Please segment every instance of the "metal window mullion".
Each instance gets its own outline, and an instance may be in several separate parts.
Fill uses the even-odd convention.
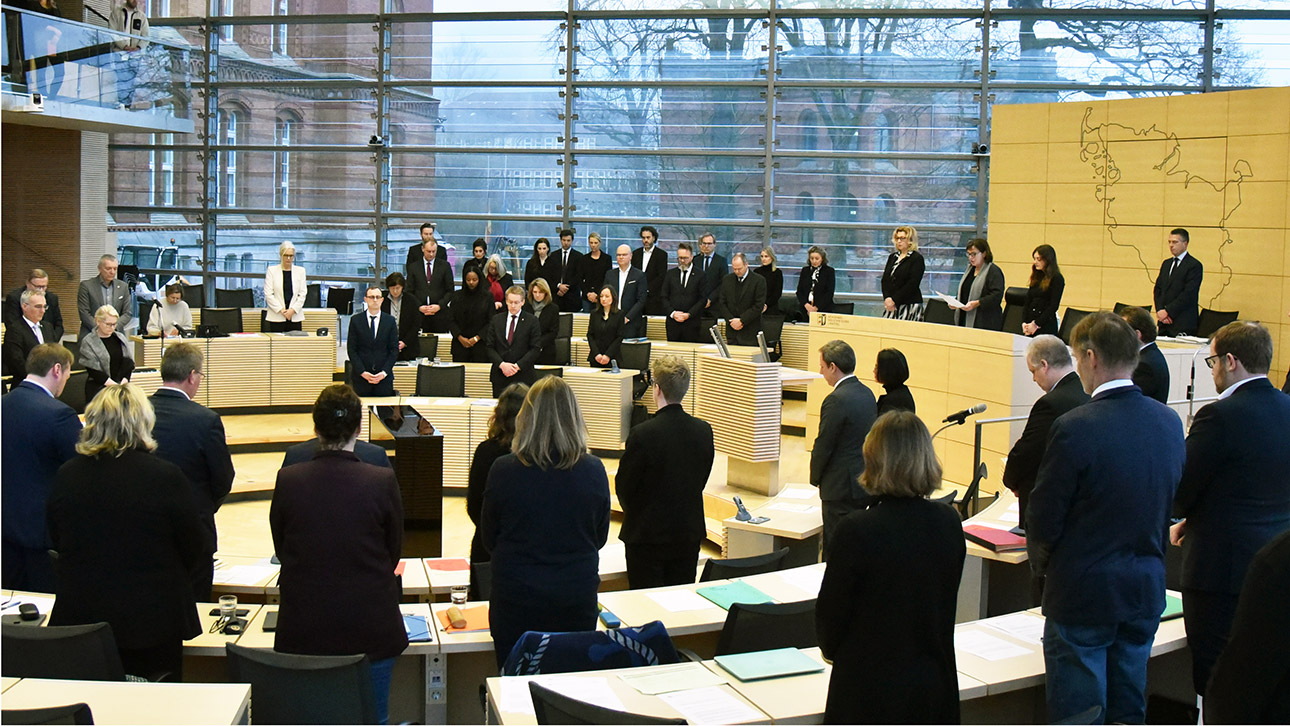
[[[1208,93],[1214,90],[1214,60],[1216,21],[1215,8],[1215,0],[1207,0],[1205,16],[1202,22],[1203,30],[1203,44],[1200,50],[1202,57],[1202,63],[1201,80],[1202,92]]]
[[[372,273],[378,285],[385,272],[382,262],[388,241],[387,222],[392,191],[389,112],[389,92],[388,83],[390,78],[392,39],[391,23],[384,14],[385,5],[382,1],[380,14],[373,28],[377,35],[377,83],[375,89],[375,108],[373,115],[376,122],[377,135],[382,143],[374,149],[372,156],[375,174],[375,197],[373,201],[374,231]]]
[[[562,92],[564,107],[561,117],[563,121],[562,154],[559,163],[561,167],[561,201],[559,207],[561,219],[561,228],[569,228],[571,224],[570,219],[574,211],[573,202],[574,166],[576,162],[574,155],[574,119],[574,100],[577,90],[574,80],[577,74],[576,61],[576,49],[578,23],[574,15],[576,0],[568,0],[563,28],[565,32],[564,49],[564,84]]]
[[[994,21],[992,17],[992,0],[984,0],[981,22],[981,75],[979,107],[978,132],[979,143],[988,147],[990,130],[989,119],[991,94],[990,73],[991,31]],[[976,192],[975,229],[977,236],[985,236],[987,224],[987,207],[989,178],[988,169],[989,156],[985,153],[976,154],[977,187]]]
[[[771,224],[774,215],[775,169],[775,135],[778,130],[775,122],[778,66],[778,31],[777,22],[778,0],[772,0],[769,7],[767,47],[766,93],[763,164],[762,235],[763,244],[771,245],[774,232]]]
[[[206,18],[202,28],[205,47],[205,60],[203,64],[203,73],[198,91],[203,97],[203,126],[205,133],[201,140],[205,177],[202,187],[203,191],[199,198],[202,241],[202,251],[200,263],[203,293],[213,299],[214,278],[210,273],[213,268],[212,259],[216,242],[215,218],[212,213],[219,184],[218,158],[211,148],[218,130],[217,100],[214,95],[213,82],[218,72],[219,38],[211,22],[211,7],[207,4]]]

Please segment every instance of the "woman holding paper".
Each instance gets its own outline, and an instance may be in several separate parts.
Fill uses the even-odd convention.
[[[928,430],[914,413],[898,411],[879,416],[862,445],[865,467],[860,483],[878,498],[868,509],[850,513],[838,524],[816,605],[816,630],[823,655],[833,663],[824,723],[959,723],[960,712],[954,645],[954,627],[958,588],[965,557],[965,545],[958,513],[951,507],[926,498],[940,486],[942,470],[934,452]]]
[[[963,306],[955,312],[956,325],[965,327],[1001,331],[1003,320],[1002,305],[1005,289],[1005,280],[1002,271],[992,263],[993,258],[988,242],[982,238],[971,239],[966,248],[970,265],[961,282],[958,294],[958,302]]]

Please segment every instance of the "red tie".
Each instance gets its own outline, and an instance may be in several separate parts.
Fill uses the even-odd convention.
[[[510,316],[511,320],[508,328],[507,339],[508,344],[512,343],[516,324],[516,315]]]
[[[428,261],[426,263],[426,274],[427,282],[429,282],[431,278],[432,272],[432,262]]]

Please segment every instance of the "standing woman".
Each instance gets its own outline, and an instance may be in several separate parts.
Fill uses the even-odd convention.
[[[494,311],[494,300],[490,291],[480,279],[483,272],[482,266],[465,266],[461,288],[453,293],[450,307],[449,330],[451,337],[451,353],[453,362],[488,362],[487,350],[483,342],[487,324]]]
[[[499,397],[488,425],[487,438],[479,443],[472,458],[468,474],[468,487],[466,505],[467,514],[476,528],[471,541],[469,560],[472,565],[491,561],[490,553],[483,545],[479,528],[481,519],[484,496],[490,470],[496,460],[510,453],[515,431],[515,421],[529,389],[525,383],[516,383],[508,386]],[[472,569],[471,592],[469,596],[471,600],[487,599],[482,597]]]
[[[1043,244],[1033,250],[1033,265],[1026,299],[1024,320],[1022,328],[1024,334],[1031,337],[1043,334],[1058,336],[1057,312],[1064,290],[1064,280],[1057,263],[1055,250],[1051,245]]]
[[[991,262],[993,258],[987,240],[980,238],[969,240],[966,250],[970,265],[963,277],[959,289],[958,300],[965,305],[964,309],[955,311],[957,326],[998,331],[1002,328],[1003,317],[1001,305],[1005,289],[1005,282],[1003,272]]]
[[[610,285],[602,285],[598,295],[598,306],[589,315],[587,338],[589,351],[588,362],[591,367],[608,368],[620,355],[623,338],[623,316],[616,303],[614,296],[614,287]]]
[[[62,465],[54,479],[47,506],[48,533],[57,557],[58,588],[49,624],[57,626],[109,622],[126,673],[149,679],[169,673],[167,680],[182,681],[182,642],[201,633],[190,575],[205,554],[201,523],[187,478],[177,466],[155,455],[156,443],[151,434],[156,421],[152,405],[140,389],[128,383],[107,388],[88,404],[75,458]]]
[[[133,347],[122,332],[116,331],[118,316],[116,309],[109,305],[102,305],[95,313],[96,329],[82,338],[79,350],[80,362],[86,368],[85,401],[89,401],[105,387],[117,385],[128,381],[134,369]]]
[[[485,274],[483,282],[486,286],[493,299],[493,307],[495,313],[504,307],[505,291],[513,285],[513,277],[508,273],[500,254],[495,253],[489,257],[485,267]]]
[[[904,320],[921,320],[923,301],[920,288],[925,269],[925,260],[918,251],[917,232],[912,226],[900,226],[894,230],[892,240],[895,250],[888,258],[881,280],[881,288],[884,299],[883,317]]]
[[[802,308],[804,318],[809,318],[810,312],[832,312],[834,303],[835,279],[835,270],[828,265],[827,256],[820,246],[811,246],[808,252],[808,265],[802,268],[799,278],[796,294],[799,304]]]
[[[304,302],[307,290],[306,270],[293,264],[296,254],[294,245],[288,241],[283,241],[279,248],[280,264],[267,267],[264,291],[267,311],[265,318],[268,332],[285,332],[302,330]]]
[[[912,394],[906,384],[909,377],[909,368],[906,358],[900,350],[888,347],[878,353],[874,370],[874,379],[887,391],[877,399],[877,415],[880,416],[888,411],[903,410],[915,413],[915,404]]]
[[[833,663],[824,717],[824,723],[959,723],[960,717],[954,642],[954,627],[958,587],[965,558],[965,545],[958,514],[953,508],[926,498],[941,485],[941,470],[927,429],[914,413],[899,411],[878,418],[864,441],[862,486],[877,497],[867,509],[851,513],[839,522],[816,604],[816,629],[822,654]]]
[[[605,280],[605,276],[612,266],[612,259],[608,254],[602,251],[602,240],[600,235],[594,231],[588,234],[588,245],[589,251],[582,259],[581,283],[580,289],[585,291],[586,299],[583,305],[584,312],[591,312],[599,306],[599,291]]]
[[[768,246],[762,249],[760,253],[760,265],[754,271],[764,277],[766,281],[766,307],[765,312],[774,315],[780,314],[779,301],[783,293],[783,271],[777,267],[777,258],[772,248]]]
[[[534,253],[526,264],[525,269],[524,281],[526,285],[531,285],[537,278],[546,280],[549,288],[553,279],[558,282],[559,276],[557,271],[552,269],[554,261],[550,257],[550,244],[548,239],[543,237],[537,239],[534,245]]]
[[[528,293],[525,308],[538,319],[540,332],[540,352],[535,364],[546,365],[556,365],[555,339],[558,333],[560,311],[557,304],[553,304],[549,285],[546,280],[539,278],[528,282]]]
[[[490,626],[499,670],[519,637],[528,630],[555,632],[595,630],[598,612],[597,602],[599,549],[607,542],[610,520],[608,479],[601,461],[588,453],[586,426],[573,392],[562,378],[548,375],[533,385],[517,417],[512,453],[496,460],[489,474],[482,511],[481,540],[491,553],[492,583],[490,609]]]

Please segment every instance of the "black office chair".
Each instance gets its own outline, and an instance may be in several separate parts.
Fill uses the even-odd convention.
[[[489,601],[491,594],[491,562],[477,562],[470,564],[470,592],[469,596],[472,601]]]
[[[832,314],[837,314],[854,315],[854,302],[834,302]]]
[[[1153,309],[1151,305],[1143,306],[1136,306],[1118,302],[1116,302],[1113,308],[1113,312],[1117,315],[1121,314],[1126,309],[1133,307],[1140,307],[1142,308],[1150,313]]]
[[[777,571],[783,569],[785,560],[790,551],[788,547],[783,547],[777,551],[767,554],[740,558],[718,559],[708,559],[705,564],[700,577],[700,582],[743,577]]]
[[[563,366],[571,365],[571,338],[573,334],[573,313],[560,313],[556,337],[554,342],[555,350],[555,364]]]
[[[607,708],[575,699],[544,687],[533,681],[529,681],[529,687],[538,724],[608,724],[612,725],[629,724],[687,724],[684,718],[668,718],[629,713]]]
[[[329,287],[327,306],[335,310],[339,316],[350,316],[353,312],[354,288],[350,287]]]
[[[219,332],[223,334],[239,333],[243,332],[241,308],[201,308],[200,326],[207,326],[212,325],[217,326]]]
[[[147,327],[153,308],[159,303],[151,300],[140,300],[138,314],[138,329],[137,331],[139,335],[144,335],[148,334]]]
[[[782,332],[785,321],[784,316],[780,315],[763,314],[761,318],[761,331],[765,339],[771,362],[779,361],[782,356],[782,348],[781,344]]]
[[[373,724],[378,721],[371,682],[370,664],[366,655],[326,656],[287,654],[265,649],[254,649],[230,643],[226,645],[227,676],[230,682],[251,684],[254,721],[258,724]]]
[[[126,681],[126,676],[119,655],[111,627],[107,622],[83,625],[38,627],[5,624],[0,627],[3,654],[2,673],[4,677],[113,681]]]
[[[238,289],[223,289],[215,288],[215,303],[217,307],[224,308],[251,308],[255,307],[254,295],[253,290],[248,288]]]
[[[82,367],[73,369],[61,395],[59,396],[59,400],[71,407],[78,414],[84,413],[87,403],[85,396],[85,387],[87,376],[86,370]]]
[[[182,289],[181,299],[188,304],[190,308],[195,307],[200,308],[205,306],[204,288],[203,284],[189,285],[181,283]]]
[[[420,333],[418,339],[418,357],[433,360],[438,354],[439,339],[437,335],[433,334]]]
[[[1197,328],[1195,335],[1202,338],[1211,338],[1220,328],[1239,319],[1239,311],[1218,311],[1201,308]]]
[[[306,293],[303,305],[306,308],[322,308],[321,297],[321,284],[317,283],[307,284]]]
[[[938,298],[931,298],[926,301],[923,318],[924,322],[951,325],[955,325],[955,320],[954,311],[949,308],[948,304]]]
[[[0,720],[5,724],[68,726],[94,723],[90,707],[85,703],[77,703],[68,705],[29,709],[5,709],[0,715]]]
[[[1018,335],[1023,335],[1022,325],[1025,321],[1024,318],[1026,310],[1026,301],[1028,289],[1021,287],[1008,287],[1005,292],[1005,306],[1001,331]]]
[[[809,648],[818,646],[815,624],[815,609],[816,599],[786,603],[766,603],[754,604],[736,603],[731,605],[716,646],[715,655],[723,655],[786,648]]]
[[[561,378],[563,377],[563,367],[553,366],[551,367],[539,367],[535,368],[534,382],[546,377],[551,376]]]
[[[957,491],[951,491],[946,495],[933,499],[932,501],[954,506],[957,495]]]
[[[1092,312],[1068,307],[1062,316],[1059,331],[1059,336],[1061,340],[1069,345],[1070,344],[1071,334],[1077,324]]]
[[[640,371],[633,379],[633,400],[640,399],[649,388],[652,382],[650,371],[651,341],[646,341],[640,342],[625,342],[621,344],[619,364],[620,368],[633,369]]]
[[[421,365],[417,367],[417,374],[415,395],[419,397],[465,397],[465,368],[463,364]]]
[[[972,506],[976,499],[978,498],[981,480],[987,477],[987,467],[985,462],[981,462],[978,466],[971,482],[962,499],[955,505],[959,512],[961,520],[965,520],[972,515]]]

